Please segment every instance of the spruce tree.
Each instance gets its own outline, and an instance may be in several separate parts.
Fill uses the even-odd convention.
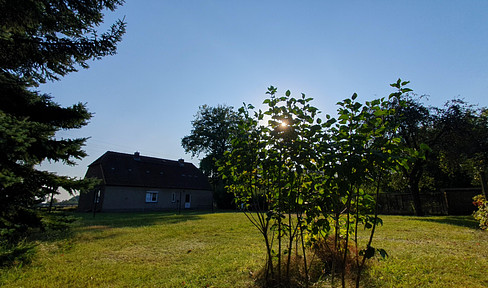
[[[87,124],[92,115],[84,104],[80,103],[67,107],[62,107],[53,100],[52,96],[44,94],[36,90],[40,83],[59,80],[67,74],[80,68],[88,68],[88,61],[116,53],[116,46],[125,32],[125,24],[123,20],[117,20],[106,32],[100,33],[96,30],[103,21],[104,12],[113,11],[119,6],[123,4],[121,0],[0,0],[0,186],[0,230],[17,232],[8,234],[13,235],[40,224],[39,218],[35,212],[36,205],[59,187],[72,191],[86,188],[90,183],[77,179],[37,170],[35,166],[44,161],[60,161],[68,165],[74,165],[76,159],[81,159],[86,155],[83,149],[86,138],[70,139],[56,139],[56,131],[80,128]]]

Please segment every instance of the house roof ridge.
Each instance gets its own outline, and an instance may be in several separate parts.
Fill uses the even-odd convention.
[[[88,167],[97,164],[102,161],[110,155],[116,155],[124,157],[133,157],[136,155],[127,153],[112,151],[108,150],[110,151],[107,151],[101,156],[95,160],[95,161],[88,165]],[[150,156],[147,156],[139,154],[137,156],[142,159],[149,160],[158,161],[162,161],[166,162],[175,163],[175,164],[179,163],[179,160],[175,160]],[[190,164],[194,166],[192,162],[183,161],[183,163],[188,164]],[[138,153],[140,152],[135,152]]]
[[[87,167],[95,169],[88,176],[88,170],[87,173],[88,178],[96,170],[100,177],[102,177],[107,185],[131,185],[142,186],[165,187],[177,187],[187,189],[210,189],[207,177],[192,162],[185,162],[181,159],[177,160],[173,160],[147,156],[142,156],[138,153],[131,154],[111,151],[107,151]],[[100,168],[96,168],[99,164]]]

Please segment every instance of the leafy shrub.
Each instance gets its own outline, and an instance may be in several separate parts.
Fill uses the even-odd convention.
[[[488,202],[483,195],[478,195],[473,198],[474,201],[473,204],[478,207],[478,210],[473,213],[474,218],[478,221],[479,221],[479,225],[481,229],[486,230],[488,229]]]

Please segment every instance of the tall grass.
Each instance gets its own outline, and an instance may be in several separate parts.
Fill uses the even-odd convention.
[[[185,213],[181,215],[162,213],[106,214],[102,213],[93,218],[91,214],[77,214],[79,218],[71,232],[57,232],[65,233],[37,239],[37,252],[30,265],[0,269],[0,285],[7,287],[250,287],[255,286],[254,276],[265,263],[264,242],[242,213]],[[363,287],[488,287],[488,233],[476,229],[477,223],[469,217],[429,217],[423,218],[391,216],[383,216],[384,226],[378,229],[373,246],[386,249],[391,257],[385,260],[375,260],[365,274]],[[327,281],[314,285],[318,287],[328,287]]]

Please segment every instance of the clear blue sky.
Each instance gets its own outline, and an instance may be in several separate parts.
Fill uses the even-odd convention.
[[[488,1],[225,1],[143,1],[129,0],[114,13],[106,13],[106,25],[126,16],[127,32],[118,47],[118,54],[92,62],[89,69],[70,74],[60,81],[39,86],[39,90],[52,95],[55,101],[66,106],[83,101],[94,115],[89,125],[76,131],[61,131],[59,137],[90,137],[85,148],[89,155],[74,167],[45,163],[40,168],[64,175],[83,177],[89,164],[108,150],[130,153],[138,151],[143,155],[172,159],[183,158],[198,165],[198,159],[192,159],[181,147],[181,138],[190,133],[192,120],[200,105],[212,105],[225,104],[238,107],[244,102],[258,106],[265,98],[266,88],[271,85],[278,87],[280,94],[289,89],[296,95],[304,92],[324,114],[335,114],[335,103],[357,92],[361,101],[386,96],[393,90],[388,85],[400,78],[411,81],[410,87],[417,93],[429,95],[428,105],[440,106],[449,99],[462,98],[472,104],[488,105]],[[66,199],[66,195],[57,198]]]

